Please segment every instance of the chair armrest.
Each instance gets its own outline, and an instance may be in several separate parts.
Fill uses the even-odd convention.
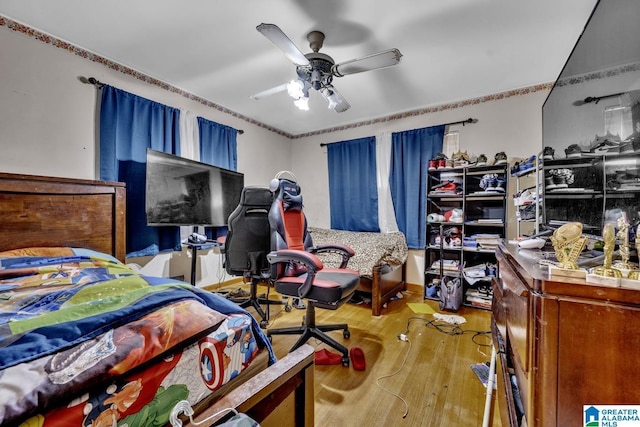
[[[316,254],[327,254],[327,253],[339,255],[342,258],[341,263],[339,268],[346,268],[350,258],[355,255],[355,251],[350,247],[345,245],[339,244],[320,244],[310,249],[310,252]]]
[[[287,249],[283,249],[281,250],[273,251],[266,255],[270,264],[285,262],[294,262],[303,264],[306,268],[315,272],[324,268],[322,261],[315,255],[307,251]]]

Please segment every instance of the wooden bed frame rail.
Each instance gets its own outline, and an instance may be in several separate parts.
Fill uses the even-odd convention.
[[[300,427],[314,427],[314,357],[315,353],[314,348],[306,344],[289,354],[224,396],[214,404],[195,417],[193,421],[197,424],[206,420],[208,425],[213,425],[230,417],[234,414],[225,410],[232,408],[251,417],[263,427],[287,427],[291,426]],[[194,426],[190,422],[186,426]]]

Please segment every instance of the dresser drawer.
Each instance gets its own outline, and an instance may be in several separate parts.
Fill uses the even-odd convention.
[[[512,348],[514,359],[514,363],[518,365],[525,373],[529,373],[529,356],[530,320],[529,297],[529,290],[509,264],[503,261],[498,263],[498,277],[502,285],[502,303],[504,307],[506,322],[506,338]]]
[[[497,329],[500,333],[503,338],[507,337],[506,328],[506,310],[504,304],[504,299],[502,285],[502,281],[498,278],[492,279],[492,314],[495,325]]]

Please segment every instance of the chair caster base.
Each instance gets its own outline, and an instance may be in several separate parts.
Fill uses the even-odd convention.
[[[342,366],[345,367],[349,367],[350,365],[350,360],[349,356],[343,356],[342,359]]]

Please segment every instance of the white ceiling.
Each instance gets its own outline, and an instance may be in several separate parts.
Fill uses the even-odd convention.
[[[231,0],[0,0],[0,14],[163,81],[254,120],[293,136],[354,123],[553,81],[558,77],[597,0]],[[344,114],[329,110],[323,97],[317,91],[311,94],[310,111],[298,111],[285,91],[257,101],[248,96],[295,79],[295,66],[267,39],[255,29],[262,22],[277,24],[303,52],[310,52],[306,36],[310,30],[320,30],[327,36],[320,52],[330,55],[338,63],[391,48],[398,48],[404,56],[397,66],[334,79],[334,85],[352,106]]]

